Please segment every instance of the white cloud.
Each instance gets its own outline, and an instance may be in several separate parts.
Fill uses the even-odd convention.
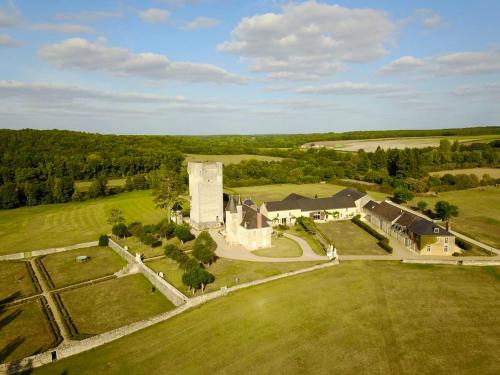
[[[19,12],[12,6],[8,7],[6,7],[0,8],[0,27],[8,27],[17,25],[21,23],[23,19]]]
[[[151,8],[139,12],[138,14],[141,19],[146,22],[151,23],[163,23],[167,21],[170,16],[170,12],[167,10],[155,8]]]
[[[79,11],[81,12],[67,13],[60,13],[56,14],[55,18],[59,20],[66,21],[70,20],[84,22],[92,22],[96,21],[100,19],[111,18],[119,18],[123,16],[123,13],[118,11]]]
[[[500,72],[500,50],[491,50],[489,51],[467,52],[460,52],[452,53],[421,59],[410,56],[406,56],[398,59],[382,67],[379,71],[382,74],[391,74],[418,73],[425,77],[439,76],[460,75],[491,74]]]
[[[205,1],[206,0],[154,0],[158,3],[162,3],[168,5],[179,6],[190,5],[190,4],[194,5],[199,4]]]
[[[296,89],[295,92],[301,94],[324,94],[328,95],[337,94],[341,95],[356,94],[365,94],[388,95],[392,96],[399,95],[404,95],[408,92],[407,88],[398,86],[377,84],[359,83],[347,81],[348,82],[341,82],[315,86],[308,86]]]
[[[30,26],[30,29],[38,31],[43,31],[60,33],[77,34],[75,33],[82,34],[88,34],[95,33],[95,29],[87,26],[76,24],[63,23],[59,24],[43,23],[35,24]]]
[[[444,21],[444,19],[439,15],[432,10],[430,9],[417,9],[415,13],[417,18],[421,23],[424,28],[429,29],[434,29],[442,25]]]
[[[457,97],[470,98],[475,97],[490,100],[500,100],[500,83],[492,83],[488,84],[479,86],[461,86],[451,91],[450,94]]]
[[[70,38],[59,43],[41,47],[38,52],[40,57],[56,67],[70,69],[80,69],[92,71],[104,71],[123,76],[135,76],[157,80],[174,80],[188,82],[233,83],[241,84],[247,81],[242,77],[231,73],[215,65],[189,62],[172,62],[166,56],[154,53],[134,53],[124,48],[107,47],[105,40],[99,39],[94,43],[80,38]]]
[[[8,35],[4,34],[0,34],[0,47],[5,47],[12,48],[21,46],[22,44],[21,42],[15,39],[14,39]]]
[[[239,24],[232,32],[230,41],[226,41],[217,47],[219,51],[236,54],[249,59],[251,71],[271,73],[282,77],[292,78],[296,75],[304,75],[308,77],[319,77],[334,74],[345,68],[345,63],[361,63],[370,62],[382,57],[387,53],[385,44],[391,40],[395,31],[395,25],[383,11],[371,9],[351,9],[336,5],[331,5],[310,1],[299,4],[291,3],[283,6],[281,13],[269,13],[241,19]]]
[[[194,19],[186,23],[184,27],[183,28],[187,30],[204,29],[208,29],[216,27],[220,24],[220,21],[216,19],[201,16]]]

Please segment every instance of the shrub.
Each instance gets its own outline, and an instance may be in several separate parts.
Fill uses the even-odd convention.
[[[216,261],[217,257],[215,252],[217,245],[208,232],[204,231],[196,238],[194,245],[193,252],[193,256],[203,264],[210,264]]]
[[[151,244],[151,247],[154,248],[160,247],[162,245],[162,241],[161,240],[157,240]]]
[[[119,223],[115,225],[114,225],[112,229],[112,233],[116,236],[120,238],[126,237],[130,236],[130,233],[125,223]]]
[[[143,226],[143,229],[146,234],[147,233],[152,234],[157,233],[158,229],[156,225],[150,224]]]
[[[289,228],[289,226],[284,224],[281,224],[277,227],[281,230],[288,230]]]
[[[206,285],[213,282],[215,278],[212,274],[205,270],[200,267],[196,267],[188,270],[183,274],[182,279],[183,283],[191,290],[194,295],[195,291],[201,287],[202,291],[204,291]]]
[[[99,246],[104,247],[108,246],[109,242],[109,238],[106,234],[102,234],[99,238],[98,243]]]
[[[162,220],[158,225],[158,234],[163,237],[168,238],[168,239],[173,237],[176,228],[176,224],[172,222],[168,222],[167,220]]]
[[[158,240],[152,235],[148,233],[143,233],[139,238],[143,244],[150,246]]]
[[[184,242],[190,241],[191,240],[195,237],[191,234],[189,225],[182,224],[184,225],[179,225],[175,227],[174,233],[176,237],[180,240]]]
[[[181,264],[180,263],[180,268],[186,271],[193,268],[201,266],[200,265],[200,264],[196,259],[188,257],[188,259]]]
[[[165,246],[165,250],[164,252],[166,256],[173,259],[174,258],[174,254],[180,250],[177,246],[172,244],[167,244],[169,245]]]
[[[458,237],[456,237],[455,240],[455,244],[462,249],[465,250],[469,251],[473,249],[473,245],[470,243]]]
[[[297,219],[297,223],[298,223],[302,226],[304,230],[312,234],[315,234],[316,232],[316,227],[313,221],[309,218],[304,217],[300,217],[298,218]]]
[[[144,231],[142,224],[139,222],[132,222],[128,227],[129,232],[134,236],[135,236],[139,237]]]
[[[408,189],[404,188],[399,188],[394,190],[394,192],[393,197],[395,202],[400,203],[404,203],[409,201],[413,199],[413,195]]]

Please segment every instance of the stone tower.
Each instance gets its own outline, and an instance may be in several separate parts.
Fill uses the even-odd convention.
[[[190,213],[190,223],[195,229],[202,230],[213,228],[219,228],[223,221],[223,185],[222,162],[189,162],[188,165],[190,204],[191,202]]]

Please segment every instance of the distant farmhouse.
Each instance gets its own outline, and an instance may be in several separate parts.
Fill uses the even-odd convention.
[[[238,244],[250,250],[271,247],[273,226],[282,225],[294,226],[298,217],[307,217],[317,222],[325,222],[335,220],[347,220],[359,215],[367,222],[398,240],[412,251],[424,255],[452,255],[455,247],[455,237],[447,230],[429,220],[402,209],[386,201],[380,203],[372,200],[367,194],[348,187],[330,197],[322,198],[309,198],[293,193],[280,201],[264,202],[259,208],[249,199],[242,201],[240,197],[231,196],[224,210],[223,191],[222,162],[189,162],[188,166],[190,199],[191,207],[190,223],[196,230],[219,229],[229,244]]]
[[[364,206],[363,211],[365,220],[382,230],[391,236],[396,238],[408,248],[417,253],[423,255],[452,255],[455,247],[455,236],[446,229],[429,220],[395,206],[390,203],[385,201],[381,203],[370,201]]]
[[[350,188],[346,188],[330,197],[324,198],[309,198],[296,194],[291,194],[281,201],[266,202],[261,205],[261,212],[267,216],[271,221],[273,225],[294,225],[297,217],[308,217],[316,221],[326,221],[348,219],[362,213],[362,208],[370,199],[367,194]]]

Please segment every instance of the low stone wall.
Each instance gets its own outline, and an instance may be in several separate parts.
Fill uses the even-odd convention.
[[[0,364],[0,374],[16,374],[22,369],[39,367],[52,362],[52,353],[55,352],[58,360],[87,351],[116,340],[156,324],[167,320],[193,307],[214,299],[221,297],[238,290],[280,279],[299,274],[313,271],[337,265],[339,264],[338,260],[299,270],[293,271],[259,280],[245,283],[232,287],[198,296],[190,299],[185,303],[172,310],[138,322],[79,341],[72,341],[52,350],[29,357],[23,359],[13,364]],[[123,249],[113,241],[114,244],[124,251]]]
[[[403,263],[424,264],[437,264],[454,265],[458,265],[460,261],[456,260],[444,260],[424,259],[406,259],[402,260]]]
[[[163,294],[175,305],[178,306],[185,303],[188,299],[186,296],[165,280],[161,278],[153,271],[149,268],[140,260],[135,257],[127,251],[114,241],[111,238],[109,241],[109,246],[116,252],[126,260],[129,264],[133,264],[137,265],[139,271]]]
[[[83,243],[57,248],[53,248],[38,250],[30,251],[22,253],[18,253],[5,255],[0,256],[0,261],[16,260],[46,255],[68,251],[82,248],[93,247],[98,245],[98,241],[94,241],[90,242]]]
[[[500,260],[462,260],[462,265],[467,266],[500,266]]]

